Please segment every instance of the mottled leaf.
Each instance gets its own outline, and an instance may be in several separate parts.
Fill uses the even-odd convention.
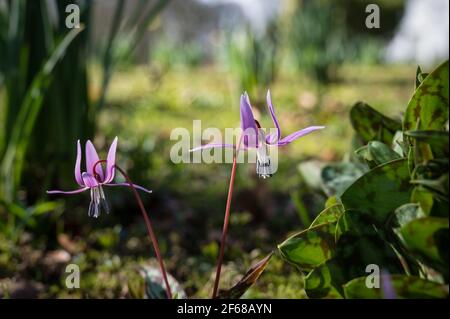
[[[433,205],[434,201],[432,193],[422,187],[418,186],[413,189],[411,197],[411,202],[420,205],[420,207],[422,211],[425,215],[430,215]]]
[[[401,123],[385,116],[374,109],[364,102],[357,102],[350,111],[350,119],[353,127],[361,140],[365,144],[373,140],[377,140],[389,145],[391,145],[394,136],[397,131],[401,130]]]
[[[367,162],[368,166],[372,168],[377,166],[391,161],[397,159],[401,158],[401,156],[390,148],[389,146],[381,142],[377,141],[371,141],[366,145],[356,150],[355,153]]]
[[[448,218],[428,217],[424,217],[411,221],[400,229],[400,233],[407,247],[422,260],[421,261],[444,274],[444,275],[448,276],[449,231],[449,222]]]
[[[300,232],[289,238],[278,246],[279,249],[283,258],[289,262],[297,266],[302,270],[309,271],[325,262],[332,257],[335,244],[334,236],[335,230],[335,223],[326,223],[311,227]]]
[[[349,162],[338,163],[330,164],[324,167],[322,171],[321,176],[324,187],[324,189],[328,196],[332,196],[334,195],[339,198],[342,194],[350,185],[367,171],[365,165]]]
[[[448,80],[449,74],[449,62],[447,60],[426,77],[415,91],[411,99],[408,104],[407,109],[404,115],[403,126],[403,131],[416,130],[444,130],[449,117],[448,113],[449,103],[449,84]]]
[[[369,215],[375,221],[379,223],[384,223],[390,214],[394,212],[396,208],[410,201],[412,187],[409,182],[409,173],[406,159],[399,159],[384,164],[377,167],[365,174],[353,183],[344,193],[340,198],[346,210],[357,210]]]
[[[391,275],[390,277],[391,283],[395,291],[396,298],[403,299],[417,299],[444,298],[448,298],[448,289],[444,285],[440,284],[413,276],[397,275]],[[344,287],[345,297],[351,299],[381,299],[384,298],[382,288],[368,288],[366,284],[366,277],[360,277],[352,280],[345,284]],[[382,287],[382,281],[385,277],[380,275],[380,287]]]
[[[449,133],[446,131],[421,130],[420,130],[416,130],[412,131],[406,131],[405,135],[417,141],[431,145],[430,146],[433,154],[433,158],[443,158],[448,157],[449,153]]]
[[[315,218],[310,227],[326,223],[332,223],[337,222],[337,221],[340,216],[344,211],[342,204],[335,204],[331,206],[330,206],[325,209]]]
[[[433,192],[433,194],[441,199],[441,200],[448,201],[449,189],[448,190],[449,184],[449,174],[447,173],[436,179],[419,179],[411,180],[412,185],[413,184],[420,185],[425,188]]]
[[[343,298],[341,295],[333,285],[332,281],[332,277],[329,269],[326,264],[325,264],[318,267],[313,270],[304,278],[305,286],[304,288],[306,293],[309,298],[339,299]]]

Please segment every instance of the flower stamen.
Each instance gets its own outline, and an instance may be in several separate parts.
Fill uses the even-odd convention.
[[[273,174],[273,169],[271,163],[268,146],[265,142],[266,140],[266,135],[264,131],[260,126],[258,122],[255,120],[257,124],[258,128],[258,138],[260,142],[256,150],[257,154],[256,171],[259,177],[265,179],[271,177]]]

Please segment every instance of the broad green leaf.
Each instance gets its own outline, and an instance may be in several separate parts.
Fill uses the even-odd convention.
[[[396,298],[403,299],[418,299],[441,298],[448,298],[448,290],[444,285],[440,284],[413,276],[397,275],[391,275],[390,278],[393,289],[395,290]],[[382,288],[368,288],[366,284],[366,277],[360,277],[352,280],[345,284],[344,287],[345,297],[351,299],[381,299],[384,298]],[[381,281],[386,277],[381,276]],[[382,283],[380,282],[380,287],[382,287]]]
[[[343,162],[341,163],[336,163],[325,166],[322,170],[321,176],[324,187],[325,192],[330,196],[334,195],[339,198],[350,185],[367,171],[365,165],[356,163],[348,162]]]
[[[418,186],[414,188],[412,193],[411,202],[419,204],[421,209],[425,215],[435,217],[449,217],[448,198],[446,197],[442,200],[436,197],[433,192],[429,190],[422,186]]]
[[[282,257],[291,263],[297,266],[302,270],[309,271],[322,264],[333,256],[333,251],[335,247],[334,235],[335,229],[335,223],[325,223],[308,228],[289,238],[284,242],[278,246]]]
[[[436,179],[417,179],[411,180],[411,183],[416,185],[420,185],[425,188],[433,192],[433,194],[441,199],[441,200],[448,201],[449,189],[448,190],[449,184],[449,174],[447,173]]]
[[[340,216],[344,211],[342,204],[335,204],[331,206],[330,206],[325,209],[315,218],[310,227],[326,223],[332,223],[337,222]]]
[[[239,282],[231,288],[227,290],[219,292],[218,299],[237,299],[241,297],[258,279],[265,269],[273,253],[271,253],[260,261],[251,267]]]
[[[417,255],[420,260],[426,264],[448,276],[448,270],[449,266],[448,262],[449,240],[449,222],[448,218],[430,217],[423,217],[412,221],[405,225],[400,229],[400,233],[406,245],[413,253]]]
[[[329,269],[326,264],[324,264],[316,268],[309,273],[304,279],[305,285],[304,289],[309,298],[341,299],[342,298],[341,294],[337,290],[332,283],[332,276]]]
[[[403,131],[416,130],[444,130],[449,117],[448,111],[449,107],[449,84],[448,80],[449,74],[449,62],[447,60],[426,77],[415,91],[411,99],[408,104],[407,109],[404,115],[403,126]]]
[[[390,215],[394,212],[396,208],[406,203],[410,202],[412,187],[409,182],[409,173],[406,159],[398,159],[379,166],[366,173],[352,184],[344,193],[340,198],[346,210],[356,210],[368,215],[375,221],[379,223],[384,223]]]
[[[377,166],[391,161],[397,159],[401,158],[401,156],[390,148],[389,146],[381,142],[377,141],[370,141],[367,145],[360,148],[355,151],[356,154],[366,161],[368,165],[372,168]]]
[[[414,203],[419,204],[421,209],[425,215],[430,215],[430,213],[432,209],[434,200],[433,198],[433,194],[427,190],[422,187],[418,186],[413,189],[411,197],[411,202]]]
[[[429,144],[431,148],[434,158],[443,158],[448,157],[449,153],[449,133],[445,131],[427,130],[415,130],[411,131],[406,131],[404,134],[414,140],[424,143]]]
[[[364,102],[357,102],[350,111],[350,117],[353,127],[361,140],[365,144],[373,140],[377,140],[389,145],[391,145],[394,136],[397,131],[401,130],[401,123],[385,116],[374,109]]]
[[[334,287],[342,293],[342,285],[354,278],[367,275],[366,270],[367,265],[371,264],[375,264],[391,273],[404,273],[403,267],[396,253],[390,244],[385,239],[382,233],[377,230],[366,215],[357,211],[347,211],[340,217],[336,231],[337,242],[333,258],[326,262],[331,274]]]

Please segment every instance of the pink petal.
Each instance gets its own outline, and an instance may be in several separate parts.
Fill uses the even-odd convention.
[[[245,147],[254,147],[258,144],[257,129],[256,123],[254,117],[251,107],[250,101],[247,93],[244,93],[240,99],[240,108],[241,128],[243,132],[243,143]]]
[[[103,184],[106,186],[119,186],[130,187],[130,184],[128,183],[110,183],[108,184]],[[141,190],[148,193],[152,193],[152,190],[149,190],[141,186],[134,184],[132,185],[137,189]]]
[[[81,159],[82,155],[81,151],[80,140],[78,140],[77,143],[77,154],[75,166],[75,179],[78,184],[82,187],[85,186],[81,175]]]
[[[209,143],[211,144],[202,145],[198,147],[191,149],[190,152],[192,152],[205,149],[218,148],[232,148],[236,147],[232,144],[228,144],[214,143]]]
[[[281,137],[281,130],[276,116],[275,113],[271,98],[270,90],[268,90],[266,100],[267,98],[267,103],[272,119],[277,131],[277,135],[276,136],[271,134],[267,136],[266,141],[267,143],[272,144],[277,142]],[[270,135],[270,139],[269,137]]]
[[[85,151],[86,153],[86,170],[90,175],[94,176],[94,174],[93,169],[95,164],[99,161],[99,157],[96,151],[94,146],[90,140],[89,139],[86,143]],[[96,172],[99,176],[100,180],[103,181],[104,179],[103,170],[101,164],[96,165]]]
[[[118,137],[115,137],[109,149],[107,157],[106,172],[106,177],[104,183],[108,183],[112,181],[114,179],[115,171],[115,163],[116,151],[118,139]]]
[[[86,187],[91,188],[95,187],[99,185],[95,177],[88,173],[84,172],[82,175],[83,180]]]
[[[54,190],[46,191],[47,194],[64,194],[68,195],[80,193],[85,191],[89,188],[87,187],[79,189],[71,191]]]
[[[278,142],[278,146],[281,146],[286,145],[301,137],[313,132],[314,131],[325,128],[325,126],[312,126],[293,133],[283,138]]]

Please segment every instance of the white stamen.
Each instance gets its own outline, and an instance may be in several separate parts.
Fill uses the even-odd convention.
[[[263,130],[264,129],[259,128],[258,131],[258,138],[260,142],[257,149],[257,156],[256,171],[259,177],[266,178],[271,177],[273,174],[270,156],[269,155],[268,148],[266,142],[266,136]]]
[[[97,185],[99,186],[93,187],[90,190],[91,199],[88,211],[88,216],[91,217],[97,218],[100,214],[102,210],[106,211],[107,214],[109,214],[109,207],[106,200],[105,195],[101,186],[102,185]]]

